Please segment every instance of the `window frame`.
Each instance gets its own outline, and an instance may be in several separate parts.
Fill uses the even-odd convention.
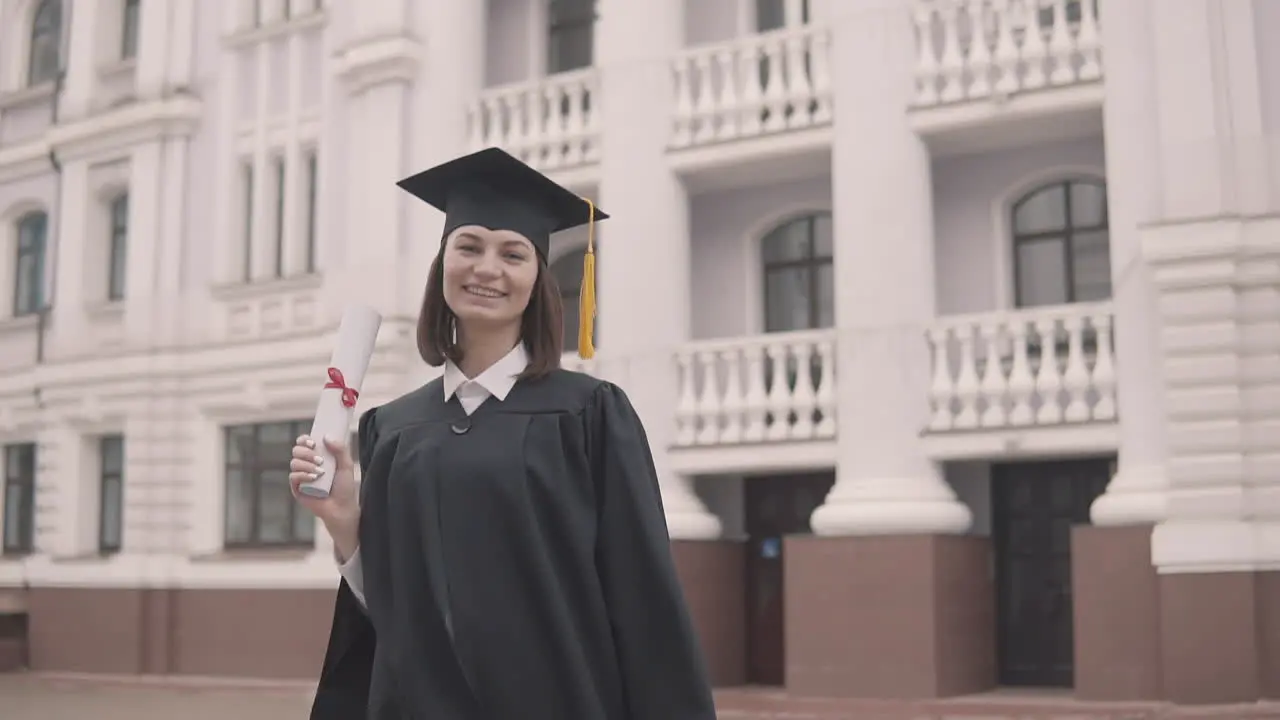
[[[305,150],[305,162],[307,181],[305,204],[306,212],[305,234],[306,248],[305,268],[307,274],[314,274],[318,269],[319,250],[318,245],[318,175],[319,167],[318,148],[310,147]]]
[[[29,555],[35,551],[35,511],[36,477],[38,462],[38,448],[35,442],[6,444],[3,454],[3,471],[4,513],[0,520],[0,555],[10,557]],[[8,524],[11,511],[9,505],[12,498],[11,486],[19,484],[20,503],[17,518],[19,524],[17,541],[11,544]],[[26,453],[26,457],[15,461],[12,456],[19,453]],[[15,464],[19,465],[14,471]]]
[[[817,234],[816,229],[817,221],[823,219],[832,222],[834,217],[830,211],[821,210],[799,213],[773,225],[761,238],[758,258],[761,273],[762,327],[764,333],[796,332],[824,329],[828,327],[818,324],[824,300],[816,290],[819,285],[819,274],[824,267],[831,267],[834,273],[834,236],[831,253],[823,255],[815,252]],[[771,292],[769,280],[776,273],[805,268],[807,285],[814,291],[809,293],[805,327],[780,330],[770,328],[770,319],[774,296]],[[793,260],[775,261],[766,260],[770,243],[783,236],[788,229],[802,223],[806,225],[808,247],[805,257]],[[826,300],[829,304],[834,318],[834,295]]]
[[[288,503],[289,538],[281,541],[263,540],[262,499],[263,471],[284,471],[287,477],[288,457],[260,457],[263,430],[273,426],[287,426],[287,434],[292,438],[310,431],[310,421],[298,420],[280,420],[229,425],[223,427],[223,498],[224,502],[223,523],[223,547],[228,550],[251,550],[310,549],[315,547],[314,520],[295,500]],[[245,490],[253,489],[248,496],[249,533],[246,539],[233,539],[231,534],[232,502],[231,474],[238,469],[246,481]],[[249,430],[252,441],[249,447],[240,449],[240,463],[231,462],[236,432]],[[295,531],[299,527],[308,528],[306,538],[299,538]]]
[[[56,82],[62,72],[63,10],[61,0],[40,0],[33,14],[28,36],[27,70],[26,77],[28,87],[35,87],[50,82]],[[51,36],[56,58],[55,63],[51,71],[37,64],[37,54],[46,47],[41,42]]]
[[[1022,247],[1029,244],[1060,239],[1062,243],[1064,282],[1066,297],[1062,304],[1073,304],[1078,302],[1079,289],[1075,277],[1075,254],[1074,250],[1077,234],[1106,233],[1108,252],[1110,247],[1109,204],[1106,179],[1086,176],[1069,176],[1055,179],[1041,183],[1021,194],[1009,205],[1008,215],[1010,246],[1012,265],[1012,308],[1017,309],[1027,309],[1047,306],[1024,304],[1022,294]],[[1023,206],[1045,193],[1055,190],[1061,199],[1061,209],[1064,222],[1061,228],[1051,230],[1024,232],[1019,229],[1018,214]],[[1102,192],[1101,223],[1092,225],[1077,225],[1073,217],[1074,212],[1072,190],[1074,186],[1093,186]],[[1108,279],[1109,296],[1115,291]]]
[[[253,274],[255,247],[254,227],[255,199],[255,167],[252,160],[241,162],[240,174],[242,213],[242,236],[241,240],[244,251],[241,271],[241,282],[248,283],[253,280]]]
[[[545,61],[548,76],[592,67],[595,61],[595,25],[598,18],[598,13],[595,0],[548,0],[546,8],[546,46]],[[585,30],[589,38],[586,62],[580,65],[568,66],[563,65],[560,50],[565,39]]]
[[[120,60],[130,60],[137,58],[141,16],[140,0],[123,0],[121,17]]]
[[[13,276],[12,313],[14,317],[23,317],[39,314],[44,308],[44,280],[49,218],[47,213],[41,210],[27,212],[18,219],[15,227],[16,235]],[[31,276],[25,284],[22,280],[23,260],[29,256],[35,256],[31,268]]]
[[[114,196],[108,204],[108,216],[109,238],[107,274],[107,300],[111,302],[122,301],[125,297],[127,286],[127,261],[129,194],[125,192]]]
[[[114,554],[121,551],[123,543],[124,496],[125,470],[125,444],[123,435],[105,435],[99,439],[99,474],[98,553],[104,555]],[[111,485],[116,485],[119,504],[113,511],[116,515],[117,537],[107,538],[108,516],[109,509],[107,505],[108,489]],[[119,446],[115,453],[119,460],[119,467],[108,467],[109,450],[113,444]]]
[[[273,193],[274,198],[272,238],[273,260],[273,277],[282,279],[285,275],[286,262],[285,253],[285,222],[287,186],[287,176],[290,170],[287,166],[285,155],[281,153],[273,156],[272,161],[272,170],[274,181]]]

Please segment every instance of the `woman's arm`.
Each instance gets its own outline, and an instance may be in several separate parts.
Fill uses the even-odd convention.
[[[674,566],[656,471],[643,427],[623,390],[605,383],[597,391],[589,429],[599,513],[596,560],[614,632],[619,664],[632,720],[715,720],[716,714],[710,684],[695,631]]]

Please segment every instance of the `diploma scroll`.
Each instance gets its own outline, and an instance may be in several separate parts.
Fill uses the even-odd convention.
[[[320,476],[313,482],[300,484],[299,491],[308,496],[322,498],[328,497],[333,480],[336,462],[323,443],[325,437],[348,442],[352,417],[373,352],[382,317],[376,310],[365,306],[350,306],[345,310],[337,333],[336,344],[328,367],[322,377],[323,385],[310,434],[316,443],[316,453],[324,459],[318,471]],[[354,456],[357,451],[354,447],[349,449]]]

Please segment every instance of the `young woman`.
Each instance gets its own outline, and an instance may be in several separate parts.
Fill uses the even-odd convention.
[[[608,216],[501,150],[491,149],[447,163],[400,182],[401,187],[446,213],[444,240],[429,273],[418,329],[418,348],[426,363],[444,367],[443,377],[363,415],[357,426],[363,480],[357,491],[350,453],[340,442],[323,439],[338,460],[333,489],[325,500],[298,494],[298,484],[314,478],[316,438],[299,437],[290,466],[294,496],[325,523],[334,540],[343,575],[312,718],[324,720],[715,720],[712,694],[671,557],[655,469],[642,425],[623,391],[610,383],[559,368],[563,330],[559,293],[546,265],[550,234]]]

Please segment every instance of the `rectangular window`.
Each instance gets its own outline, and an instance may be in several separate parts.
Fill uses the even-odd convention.
[[[285,215],[286,175],[286,166],[284,157],[277,156],[273,161],[275,180],[274,236],[274,277],[284,277],[285,243],[284,235]]]
[[[136,58],[137,52],[140,15],[140,0],[124,0],[123,15],[121,27],[121,59],[127,59]]]
[[[756,0],[756,20],[757,30],[762,33],[790,26],[809,24],[810,19],[810,10],[808,0]]]
[[[17,241],[14,286],[14,316],[23,316],[38,313],[43,307],[44,270],[47,236],[47,215],[42,212],[32,212],[19,219],[17,230]]]
[[[242,280],[249,283],[252,279],[254,248],[254,170],[252,160],[242,164],[242,186],[243,234],[242,243],[243,249]]]
[[[314,273],[318,267],[318,255],[317,218],[318,208],[317,204],[318,180],[318,159],[317,150],[313,148],[308,151],[306,156],[307,170],[306,225],[306,269],[308,273]]]
[[[288,483],[289,461],[295,439],[310,428],[310,421],[294,421],[232,426],[225,429],[225,546],[229,548],[268,547],[312,547],[314,543],[314,518],[293,499]]]
[[[33,87],[55,80],[62,71],[62,41],[64,28],[62,20],[62,2],[45,1],[34,4],[36,9],[31,27],[29,45],[28,86]]]
[[[124,473],[124,440],[122,436],[115,435],[102,437],[99,444],[100,470],[99,527],[99,552],[104,555],[119,552],[122,546]]]
[[[593,64],[593,40],[596,17],[594,0],[550,0],[549,9],[547,72],[553,74],[589,67]]]
[[[34,551],[36,468],[36,445],[32,443],[8,445],[4,450],[4,495],[3,554],[8,555],[28,554]]]
[[[108,274],[108,288],[107,297],[109,301],[123,300],[125,295],[128,223],[128,194],[117,197],[111,202],[109,211],[110,217],[110,236]]]

